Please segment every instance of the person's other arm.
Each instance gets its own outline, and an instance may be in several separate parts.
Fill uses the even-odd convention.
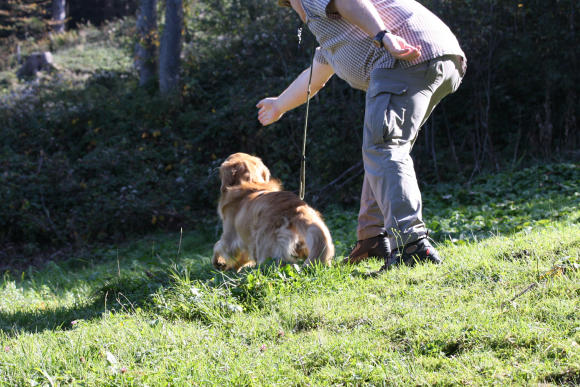
[[[350,23],[355,25],[365,32],[371,37],[375,37],[378,32],[387,29],[378,12],[370,0],[331,0],[327,8],[331,11],[337,12]],[[383,38],[383,43],[385,47],[396,59],[407,60],[413,60],[417,58],[421,55],[421,46],[415,47],[407,43],[405,39],[391,33],[387,33]]]
[[[286,112],[295,108],[305,103],[307,98],[307,91],[310,74],[310,66],[300,74],[288,87],[284,92],[277,97],[266,98],[260,101],[255,107],[259,108],[258,115],[258,119],[262,125],[267,126],[279,120]],[[314,61],[311,85],[311,99],[321,89],[325,86],[326,83],[334,73],[333,68],[329,65]]]

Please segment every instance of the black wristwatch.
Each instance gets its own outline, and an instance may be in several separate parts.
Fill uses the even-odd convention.
[[[391,32],[385,29],[386,30],[379,31],[375,36],[373,40],[373,44],[377,47],[379,48],[383,48],[384,46],[383,41],[383,37],[388,33],[390,33]]]

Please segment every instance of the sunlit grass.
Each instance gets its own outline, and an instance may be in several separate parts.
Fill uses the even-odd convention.
[[[12,56],[12,67],[0,68],[0,97],[6,96],[10,94],[17,96],[27,90],[32,85],[42,84],[48,89],[75,87],[82,87],[85,81],[96,73],[111,72],[126,74],[133,72],[133,63],[131,38],[134,25],[132,19],[110,22],[100,27],[96,27],[89,24],[78,30],[71,30],[61,34],[38,40],[21,41],[21,61],[29,55],[34,52],[52,51],[56,71],[50,74],[42,72],[38,75],[39,81],[28,79],[18,80],[16,73],[19,67],[15,52]]]
[[[122,48],[118,47],[104,47],[100,44],[90,44],[80,45],[60,51],[55,55],[55,62],[60,68],[75,72],[79,72],[92,73],[96,71],[113,71],[126,72],[131,70],[132,63],[132,59],[129,52]]]

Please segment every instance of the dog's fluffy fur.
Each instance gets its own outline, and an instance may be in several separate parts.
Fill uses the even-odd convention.
[[[219,270],[239,270],[245,266],[261,265],[267,258],[278,258],[286,262],[295,262],[294,256],[306,258],[305,265],[320,262],[329,266],[335,251],[329,231],[320,214],[291,192],[283,191],[279,181],[271,178],[269,170],[259,158],[243,153],[237,153],[228,157],[220,166],[221,192],[217,211],[223,223],[223,232],[219,241],[215,244],[212,264]]]

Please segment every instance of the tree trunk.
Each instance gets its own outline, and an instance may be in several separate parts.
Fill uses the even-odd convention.
[[[139,38],[136,48],[135,65],[139,73],[140,78],[139,85],[143,86],[148,83],[154,78],[157,66],[156,57],[157,21],[156,4],[158,0],[140,0],[137,19],[137,30]]]
[[[115,16],[115,5],[113,0],[104,0],[103,4],[101,4],[102,8],[103,16],[103,21],[105,21],[112,20]]]
[[[56,33],[63,33],[65,30],[66,8],[66,0],[53,0],[52,5],[52,9],[53,31]]]
[[[166,8],[165,25],[160,45],[159,72],[159,83],[161,94],[168,94],[176,91],[179,83],[179,75],[182,37],[183,11],[183,7],[182,0],[166,0]]]

